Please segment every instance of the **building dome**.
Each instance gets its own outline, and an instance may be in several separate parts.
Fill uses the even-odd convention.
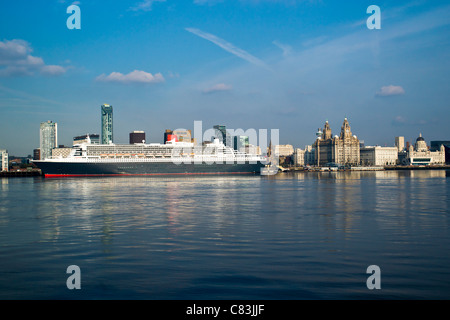
[[[416,140],[415,147],[416,151],[425,151],[427,150],[427,146],[425,140],[422,136],[421,133],[418,138]]]
[[[421,141],[425,141],[423,137],[421,136],[419,136],[416,140],[416,142]]]

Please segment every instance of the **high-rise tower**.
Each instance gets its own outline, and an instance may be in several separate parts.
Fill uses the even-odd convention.
[[[146,138],[145,133],[144,131],[134,131],[129,134],[129,144],[144,143],[145,143]]]
[[[101,144],[108,144],[113,141],[113,110],[112,106],[107,104],[103,104],[101,107]]]
[[[224,145],[232,147],[232,142],[233,144],[232,138],[229,134],[226,129],[226,126],[222,125],[214,125],[213,128],[215,131],[215,138],[218,138]]]
[[[398,152],[402,152],[405,148],[405,141],[403,136],[397,136],[399,137],[395,137],[395,145],[398,149]]]
[[[57,123],[50,121],[40,123],[40,160],[44,160],[52,157],[52,149],[58,147],[57,140]]]

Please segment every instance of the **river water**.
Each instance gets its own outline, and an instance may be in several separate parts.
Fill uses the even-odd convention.
[[[51,179],[36,177],[0,179],[0,299],[290,299],[450,299],[450,170],[415,170],[411,171],[348,172],[308,172],[281,174],[274,176],[142,177],[75,178]],[[78,266],[81,289],[69,290],[65,282],[71,274],[65,272],[70,265]],[[371,275],[366,270],[371,265],[379,266],[378,280],[382,289],[368,289],[366,282]]]

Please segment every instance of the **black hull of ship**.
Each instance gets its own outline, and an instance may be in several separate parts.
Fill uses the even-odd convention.
[[[110,162],[106,163],[96,162],[89,163],[73,162],[56,162],[36,161],[35,163],[42,171],[45,177],[72,177],[95,176],[115,176],[126,175],[130,176],[137,175],[190,175],[213,174],[260,174],[260,169],[265,165],[260,162],[254,163],[238,163],[210,164],[204,163],[200,164],[186,163],[178,164],[171,162],[124,162],[118,163]]]

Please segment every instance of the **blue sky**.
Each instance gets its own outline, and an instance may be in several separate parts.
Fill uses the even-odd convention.
[[[34,1],[0,1],[0,146],[15,155],[29,155],[39,144],[39,122],[50,120],[58,122],[59,144],[71,145],[74,136],[86,133],[100,133],[100,104],[107,103],[114,106],[114,135],[116,143],[128,143],[128,133],[134,130],[145,130],[148,142],[162,142],[164,129],[192,128],[195,120],[202,120],[204,129],[220,123],[232,129],[280,129],[280,143],[301,147],[313,143],[316,131],[328,119],[334,135],[339,133],[344,117],[349,119],[353,132],[368,145],[393,145],[395,136],[402,135],[411,142],[421,133],[426,140],[450,140],[449,118],[450,30],[450,4],[446,1],[394,1],[234,0],[86,1],[40,0]],[[369,30],[366,25],[368,5],[377,4],[381,10],[381,30]],[[81,30],[69,30],[66,25],[69,15],[66,10],[73,2],[81,8]]]

